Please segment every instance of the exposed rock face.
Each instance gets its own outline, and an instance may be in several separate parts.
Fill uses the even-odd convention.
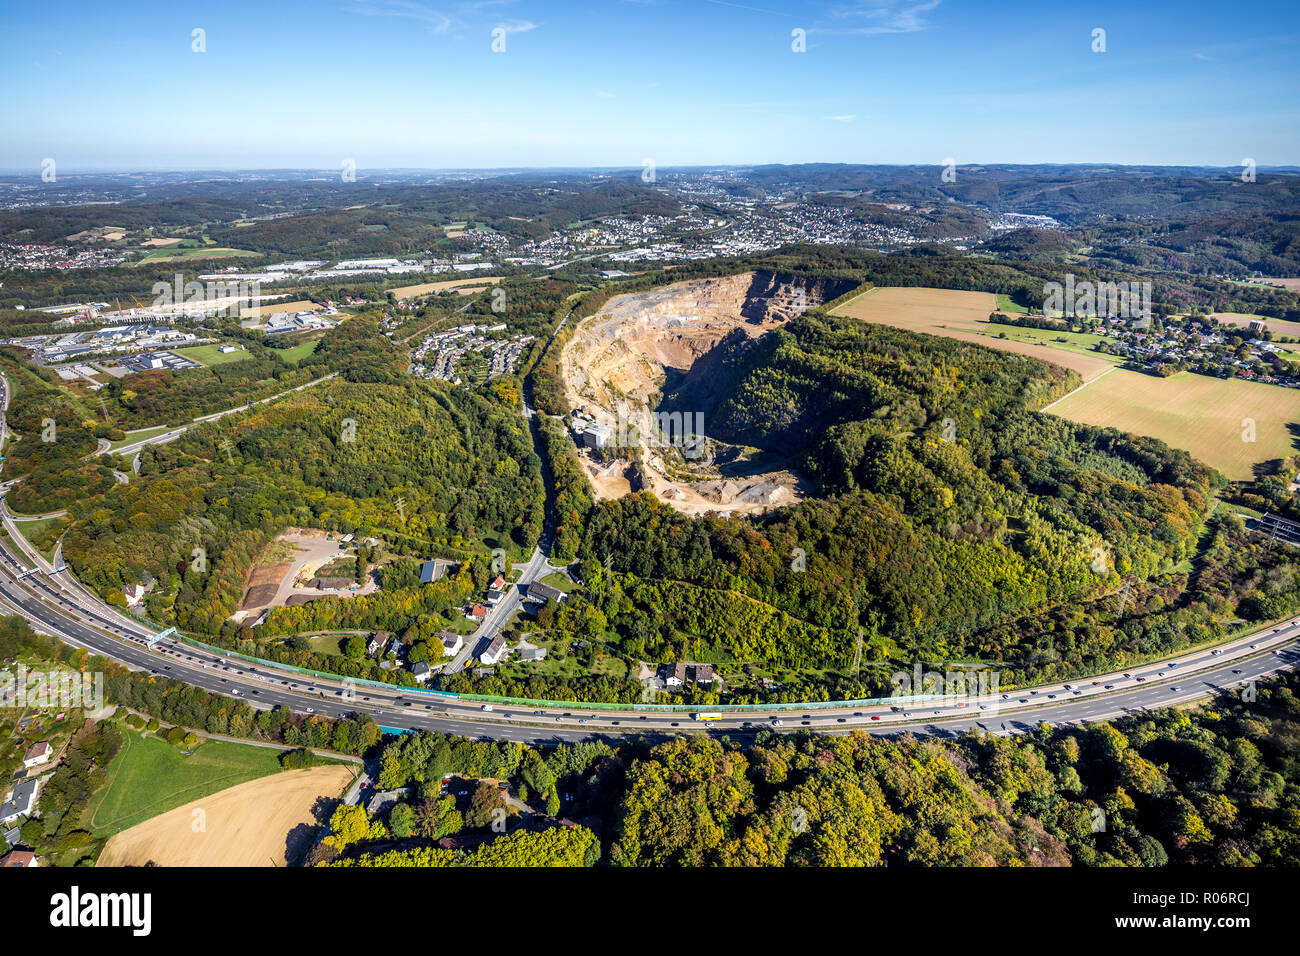
[[[846,290],[848,283],[800,280],[767,273],[746,273],[728,277],[685,281],[647,292],[616,297],[600,312],[580,323],[561,360],[570,406],[605,425],[617,436],[619,425],[658,407],[666,386],[687,383],[696,409],[711,408],[708,392],[713,378],[710,354],[726,336],[757,337]],[[798,500],[798,479],[788,472],[722,477],[719,473],[704,481],[670,480],[663,450],[642,442],[642,477],[645,487],[684,512],[719,511],[757,511]],[[583,453],[598,497],[617,497],[631,488],[624,480],[612,481],[609,469]],[[694,473],[708,462],[687,462]]]

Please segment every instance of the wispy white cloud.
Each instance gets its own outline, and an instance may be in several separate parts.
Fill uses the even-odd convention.
[[[515,33],[522,33],[531,31],[537,28],[538,24],[525,20],[512,20],[501,22],[495,25],[505,30],[506,34]]]
[[[866,35],[917,32],[925,29],[928,24],[924,16],[940,6],[941,0],[858,0],[854,3],[832,9],[829,15],[841,25],[830,27],[816,27],[816,32]]]
[[[345,12],[374,17],[388,17],[415,20],[424,23],[435,32],[445,32],[453,25],[453,19],[447,15],[413,0],[356,0],[353,6],[344,8]]]
[[[855,119],[855,114],[844,114],[840,115],[836,115],[824,116],[822,119],[839,122],[849,122]]]
[[[790,16],[787,13],[735,2],[731,2],[731,0],[707,0],[707,2],[720,6],[724,6],[756,12],[765,13],[780,16]]]

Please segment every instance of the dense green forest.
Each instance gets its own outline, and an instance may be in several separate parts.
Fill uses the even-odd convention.
[[[1038,415],[1031,410],[1072,388],[1075,375],[1034,360],[962,343],[810,312],[756,341],[737,336],[723,342],[721,370],[703,391],[668,396],[683,407],[704,410],[712,434],[731,442],[781,452],[817,483],[818,496],[746,521],[684,516],[645,493],[592,505],[574,496],[568,509],[587,513],[578,574],[585,588],[541,622],[552,633],[603,643],[610,653],[635,660],[696,660],[776,669],[799,695],[868,696],[881,680],[864,662],[996,660],[1017,680],[1114,662],[1136,648],[1073,646],[1065,656],[1033,653],[1034,636],[1057,608],[1098,599],[1129,582],[1167,576],[1197,552],[1208,508],[1222,476],[1160,443]],[[536,693],[537,685],[461,678],[453,688]],[[821,687],[809,687],[799,673],[827,672]],[[620,700],[636,692],[629,684],[615,689]],[[592,699],[590,681],[576,699]]]
[[[1243,693],[1233,689],[1192,711],[1166,710],[1080,729],[1042,726],[1023,736],[1001,737],[972,732],[955,739],[761,732],[751,744],[698,736],[542,748],[418,733],[386,743],[379,754],[381,788],[413,787],[412,795],[380,818],[368,819],[358,807],[332,821],[330,844],[315,860],[352,866],[571,865],[581,862],[623,866],[1163,866],[1168,865],[1293,866],[1300,862],[1300,786],[1294,754],[1300,743],[1300,678],[1291,672]],[[445,773],[507,781],[529,809],[505,808],[493,787],[481,783],[461,809],[437,788]],[[439,837],[477,835],[488,840],[471,851],[437,848]],[[525,828],[557,821],[559,814],[582,825],[566,830]],[[507,834],[491,837],[489,820],[497,806]]]
[[[0,657],[33,657],[106,673],[106,698],[180,727],[367,755],[378,763],[380,789],[412,787],[411,795],[375,820],[357,806],[341,808],[311,862],[366,866],[629,865],[1009,865],[1162,866],[1169,864],[1293,866],[1300,862],[1300,784],[1294,752],[1300,747],[1300,676],[1293,672],[1223,693],[1192,710],[1169,709],[1082,728],[1039,727],[1029,734],[1001,738],[973,732],[954,739],[760,732],[751,745],[700,736],[540,747],[424,732],[382,739],[375,724],[252,710],[245,702],[220,698],[171,680],[133,672],[36,634],[18,617],[0,620]],[[103,784],[103,769],[121,741],[111,721],[80,735],[42,797],[45,819],[23,829],[23,839],[45,853],[91,847],[72,808]],[[446,774],[481,779],[463,804],[438,791]],[[509,806],[484,779],[506,781],[518,802]],[[443,837],[469,838],[465,845],[437,847]]]
[[[539,466],[514,393],[488,390],[482,396],[444,383],[412,379],[377,345],[374,327],[358,319],[334,331],[311,360],[342,372],[341,377],[270,404],[193,429],[176,442],[144,449],[139,478],[90,500],[72,502],[63,552],[82,580],[106,594],[148,576],[161,582],[147,605],[151,614],[189,630],[217,635],[241,596],[244,579],[258,553],[276,532],[291,526],[378,535],[399,553],[421,554],[531,548],[541,531],[543,505]],[[206,550],[205,568],[196,571],[189,555],[196,546]],[[368,601],[367,607],[404,600],[394,591]],[[330,604],[309,610],[319,618]]]

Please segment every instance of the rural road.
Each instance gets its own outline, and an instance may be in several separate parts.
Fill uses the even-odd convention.
[[[156,435],[129,442],[116,448],[116,452],[129,458],[138,454],[146,445],[161,444],[173,441],[192,427],[200,424],[216,421],[226,416],[248,410],[259,405],[266,404],[334,378],[339,373],[333,373],[260,400],[233,408],[194,418],[189,423]],[[103,454],[108,448],[102,443],[98,449],[85,457],[92,460]],[[149,429],[140,429],[136,432]]]

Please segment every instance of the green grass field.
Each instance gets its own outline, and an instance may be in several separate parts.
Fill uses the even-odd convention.
[[[1046,347],[1062,351],[1087,355],[1114,365],[1121,365],[1126,360],[1121,356],[1115,356],[1095,351],[1095,346],[1108,338],[1100,334],[1090,333],[1066,332],[1000,325],[995,323],[986,323],[972,330],[975,334]]]
[[[1292,455],[1298,449],[1289,427],[1300,421],[1300,391],[1236,379],[1222,379],[1185,372],[1165,379],[1125,369],[1115,369],[1050,408],[1050,413],[1089,424],[1114,427],[1122,431],[1159,438],[1171,446],[1185,450],[1236,480],[1250,479],[1254,464]],[[1251,434],[1249,422],[1253,422],[1253,441],[1248,440]]]
[[[286,350],[281,350],[276,353],[287,363],[295,366],[301,361],[315,352],[320,343],[321,339],[317,339],[312,341],[302,342]]]
[[[242,349],[234,352],[224,353],[219,351],[220,345],[215,343],[175,350],[176,354],[208,366],[231,363],[249,359],[248,351]]]
[[[171,426],[165,425],[126,433],[126,438],[121,441],[110,444],[109,449],[109,453],[114,453],[126,445],[162,434],[169,430]]]
[[[52,558],[54,548],[57,538],[52,539],[47,547],[42,547],[42,533],[52,528],[57,531],[67,522],[61,516],[30,521],[19,521],[14,524],[28,541],[48,560]]]
[[[1028,309],[1013,302],[1008,295],[1000,293],[996,295],[997,310],[1007,314],[1028,314]]]
[[[572,592],[577,586],[565,575],[558,572],[554,572],[545,576],[541,579],[541,583],[548,585],[566,594]]]
[[[277,750],[219,741],[202,740],[193,754],[189,755],[156,736],[124,730],[124,747],[107,767],[107,783],[89,801],[83,815],[83,826],[97,837],[106,837],[172,809],[230,787],[280,771]]]

